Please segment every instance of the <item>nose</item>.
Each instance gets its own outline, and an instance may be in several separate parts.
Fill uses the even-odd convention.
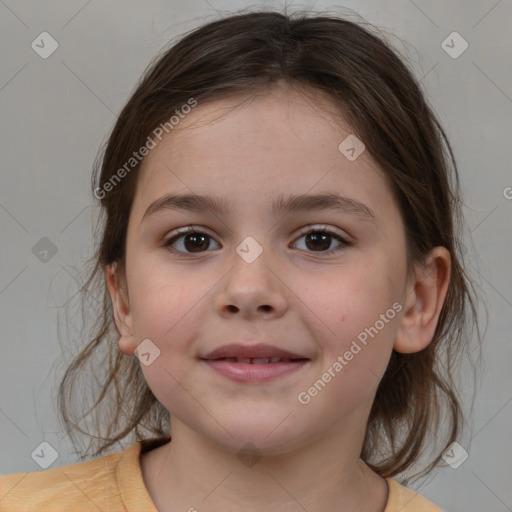
[[[236,314],[248,320],[255,317],[274,318],[282,316],[288,307],[288,298],[290,291],[287,285],[285,276],[280,272],[270,267],[263,254],[250,264],[237,256],[232,267],[223,280],[224,285],[220,289],[216,298],[216,308],[219,315],[226,317],[230,317]]]

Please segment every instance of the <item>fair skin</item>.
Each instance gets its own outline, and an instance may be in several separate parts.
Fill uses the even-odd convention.
[[[450,254],[444,247],[433,248],[424,265],[417,265],[413,277],[407,274],[404,224],[384,175],[367,150],[351,162],[337,148],[352,131],[346,123],[328,115],[324,109],[295,91],[277,88],[243,103],[236,97],[198,105],[144,160],[129,220],[125,271],[116,276],[113,265],[106,270],[107,285],[113,302],[120,350],[131,356],[142,341],[149,338],[160,350],[160,356],[142,370],[151,390],[170,413],[172,442],[141,456],[142,473],[149,492],[159,512],[244,510],[254,512],[271,509],[283,511],[325,510],[383,512],[388,497],[387,483],[360,460],[366,424],[376,391],[393,350],[405,353],[419,352],[431,342],[446,293],[450,274]],[[265,383],[241,383],[230,380],[205,366],[198,356],[225,344],[243,341],[248,344],[263,342],[297,352],[310,359],[300,370]],[[272,203],[279,196],[328,193],[337,193],[364,204],[375,217],[330,209],[273,214]],[[366,328],[374,325],[397,302],[402,308],[307,405],[297,401],[298,393],[308,390]],[[225,214],[166,209],[142,219],[150,203],[169,193],[206,195],[226,199],[232,209]],[[235,250],[250,235],[264,251],[249,264]],[[195,242],[186,233],[171,246],[184,257],[180,257],[163,243],[189,224],[206,237]],[[236,455],[247,442],[257,446],[259,457],[254,465],[246,465]],[[324,225],[351,243],[343,246],[333,235],[323,243],[308,239],[304,231],[325,233]]]

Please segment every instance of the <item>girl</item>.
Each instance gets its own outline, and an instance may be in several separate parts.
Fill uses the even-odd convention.
[[[446,449],[458,439],[463,416],[452,378],[452,366],[465,347],[469,322],[476,322],[474,301],[459,250],[460,198],[456,164],[447,138],[410,71],[384,40],[362,25],[342,18],[259,12],[228,17],[192,31],[155,61],[122,111],[105,148],[94,190],[105,214],[95,267],[83,291],[100,284],[105,294],[98,330],[64,375],[58,400],[70,436],[75,428],[99,442],[94,459],[37,473],[12,474],[1,479],[1,510],[212,512],[232,510],[415,512],[441,509],[394,478],[422,463],[424,476],[440,463]],[[77,424],[89,414],[69,412],[78,375],[101,349],[101,384],[92,409],[108,406],[107,416],[98,412],[97,432],[85,431]],[[127,449],[105,455],[106,450],[133,432],[136,440]]]

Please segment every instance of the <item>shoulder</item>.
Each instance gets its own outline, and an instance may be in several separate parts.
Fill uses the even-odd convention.
[[[47,511],[55,512],[72,510],[78,512],[124,510],[116,479],[116,469],[121,458],[134,462],[140,450],[139,442],[121,452],[108,455],[96,459],[37,472],[17,473],[0,477],[0,511],[5,512],[42,512]]]
[[[388,502],[384,512],[443,512],[442,510],[420,494],[402,485],[397,481],[388,477],[386,480],[388,484],[389,491]]]

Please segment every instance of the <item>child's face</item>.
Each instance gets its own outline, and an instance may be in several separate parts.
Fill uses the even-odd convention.
[[[171,424],[185,426],[235,451],[249,441],[267,453],[276,453],[328,436],[359,436],[361,443],[373,398],[388,362],[403,313],[398,312],[407,294],[405,237],[403,223],[388,184],[367,150],[352,162],[337,147],[352,132],[302,96],[290,91],[275,90],[272,94],[264,94],[230,112],[221,109],[238,103],[233,99],[196,106],[145,160],[128,227],[126,269],[129,303],[125,321],[134,337],[121,339],[121,348],[128,353],[148,338],[162,351],[150,366],[140,365],[155,396],[171,412]],[[221,346],[235,343],[250,345],[265,343],[310,359],[290,373],[262,382],[237,382],[212,369],[201,357]],[[347,208],[273,213],[272,204],[278,197],[336,193],[365,205],[375,217]],[[164,209],[142,219],[150,204],[168,194],[195,194],[225,199],[232,209],[226,214]],[[195,239],[185,235],[172,244],[181,257],[163,245],[165,240],[189,225],[212,238]],[[257,241],[263,252],[253,261],[248,263],[236,250],[248,236]],[[321,238],[326,227],[352,243],[346,247],[334,237]],[[330,368],[330,375],[312,391],[308,391]],[[319,232],[316,239],[302,234],[308,229]],[[256,249],[248,245],[251,256]]]

